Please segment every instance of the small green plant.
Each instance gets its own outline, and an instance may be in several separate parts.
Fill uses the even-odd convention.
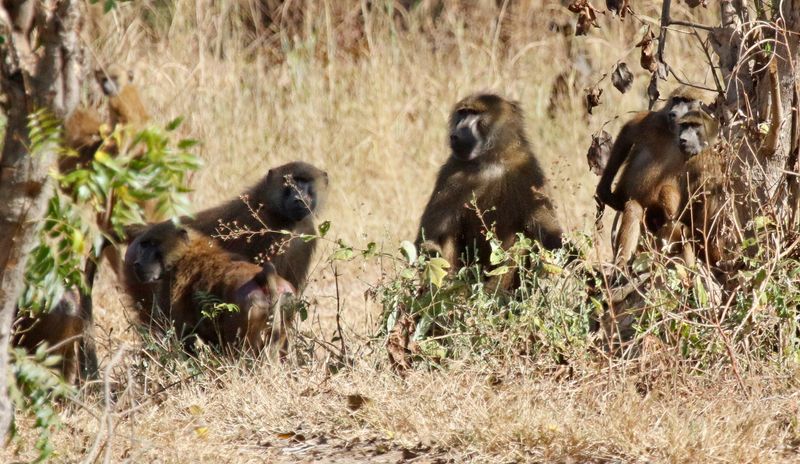
[[[74,393],[72,387],[64,382],[52,369],[60,360],[59,356],[48,354],[46,346],[41,345],[33,355],[28,355],[24,350],[19,348],[11,350],[12,356],[12,380],[8,386],[9,390],[9,395],[15,407],[20,411],[35,417],[34,427],[38,432],[38,437],[33,447],[38,451],[38,456],[35,462],[41,462],[50,457],[54,451],[50,438],[53,431],[61,425],[59,417],[53,405],[60,399],[70,397]]]
[[[419,359],[429,365],[439,365],[448,359],[465,359],[484,360],[516,353],[548,356],[559,363],[566,357],[578,356],[586,348],[590,315],[592,309],[581,279],[568,270],[575,250],[546,251],[537,243],[520,235],[515,245],[505,251],[492,231],[486,234],[492,249],[489,264],[476,263],[448,275],[449,263],[441,258],[419,254],[412,244],[406,242],[401,245],[401,252],[407,258],[406,265],[399,270],[396,278],[385,282],[375,290],[384,309],[380,331],[382,336],[389,335],[404,312],[410,315],[414,322],[411,339]],[[510,291],[500,290],[498,283],[504,277],[515,279],[520,283]],[[543,289],[555,285],[565,290],[553,293]]]

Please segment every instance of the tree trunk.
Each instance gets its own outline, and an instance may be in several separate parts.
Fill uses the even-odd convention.
[[[800,66],[800,0],[785,0],[772,7],[770,2],[757,2],[768,11],[759,12],[760,18],[750,18],[746,0],[720,0],[721,26],[712,33],[711,38],[719,58],[720,70],[727,85],[726,104],[730,115],[744,115],[744,124],[731,129],[730,140],[743,140],[736,165],[740,180],[737,189],[739,193],[747,193],[750,201],[743,202],[744,210],[740,212],[745,220],[763,212],[762,208],[766,207],[785,217],[790,216],[795,220],[800,188],[797,177],[786,172],[798,172],[797,151],[798,144],[797,93],[797,78]],[[774,28],[753,29],[753,19],[771,22]],[[758,137],[760,123],[767,124],[770,132],[765,136]],[[756,43],[763,39],[771,40],[771,51],[766,51],[766,42]],[[771,59],[776,66],[770,70]]]
[[[0,8],[0,30],[7,40],[0,48],[0,87],[5,97],[4,110],[7,117],[7,124],[0,164],[0,267],[0,436],[5,436],[14,413],[6,389],[9,380],[8,349],[15,306],[24,285],[24,275],[28,253],[37,244],[39,223],[45,214],[52,187],[48,172],[56,157],[56,147],[47,147],[35,157],[31,157],[27,125],[29,113],[40,108],[49,109],[55,116],[62,117],[76,106],[80,93],[81,50],[78,35],[80,20],[78,0],[57,0],[40,2],[36,0],[10,0],[3,2]],[[31,43],[31,30],[36,30],[37,44]]]

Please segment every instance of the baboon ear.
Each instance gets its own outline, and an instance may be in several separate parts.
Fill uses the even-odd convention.
[[[177,234],[180,239],[187,241],[189,240],[189,232],[187,228],[183,227],[178,227],[177,230]]]
[[[129,70],[128,73],[128,78],[129,82],[133,82],[134,80],[134,72],[133,70]]]
[[[121,237],[121,241],[125,243],[129,244],[139,236],[146,231],[150,224],[131,224],[123,228],[123,237]]]

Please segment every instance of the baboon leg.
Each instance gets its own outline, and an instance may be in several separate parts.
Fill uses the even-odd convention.
[[[669,182],[661,186],[658,197],[658,202],[663,211],[667,221],[673,221],[677,219],[679,215],[681,203],[681,194],[678,184]]]
[[[80,357],[79,347],[80,343],[78,339],[73,339],[68,341],[68,345],[64,350],[61,362],[62,371],[65,382],[71,385],[75,384],[80,369],[79,362],[79,355]]]
[[[622,216],[620,231],[618,235],[620,243],[618,254],[615,261],[616,266],[622,267],[626,265],[633,255],[637,246],[640,234],[641,223],[644,216],[644,210],[637,200],[628,200],[625,204]]]

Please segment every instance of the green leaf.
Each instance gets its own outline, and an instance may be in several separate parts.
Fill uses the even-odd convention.
[[[490,271],[486,272],[485,273],[486,276],[495,276],[504,275],[508,273],[510,269],[509,266],[504,265],[495,268]]]
[[[706,307],[708,304],[708,294],[702,281],[701,277],[698,274],[695,279],[693,290],[695,298],[700,307]]]
[[[368,242],[366,250],[365,249],[362,253],[363,258],[368,258],[376,255],[377,253],[377,246],[375,242]]]
[[[403,240],[400,244],[400,250],[403,255],[406,259],[408,264],[410,265],[415,263],[418,257],[417,250],[414,244],[407,240]]]
[[[440,288],[444,278],[447,274],[446,269],[450,269],[450,263],[442,257],[433,257],[426,265],[424,273],[424,276],[426,280],[438,288]]]
[[[354,256],[353,248],[345,244],[340,239],[337,243],[339,247],[333,254],[331,259],[335,261],[335,260],[346,261],[351,260]]]
[[[182,123],[184,119],[183,117],[177,117],[169,122],[166,127],[167,132],[171,132],[178,128]]]
[[[507,261],[508,257],[507,252],[503,250],[499,243],[493,240],[490,244],[492,249],[490,256],[490,264],[497,265]]]
[[[324,221],[318,226],[318,230],[321,237],[325,237],[329,231],[331,227],[331,222],[329,221]]]

